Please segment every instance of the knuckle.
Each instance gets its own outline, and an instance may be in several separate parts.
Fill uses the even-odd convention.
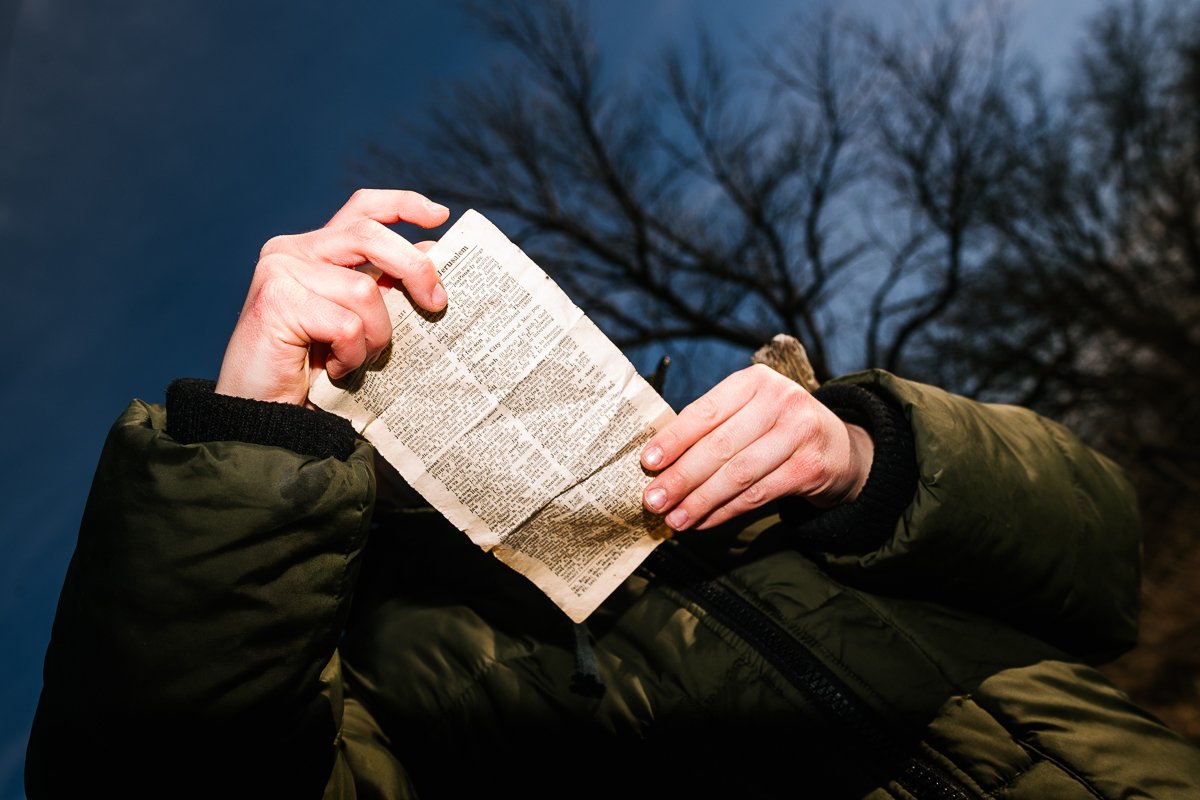
[[[276,251],[262,256],[259,261],[256,268],[256,274],[263,280],[275,280],[282,276],[285,270],[285,266],[287,259],[280,253]]]
[[[689,407],[698,419],[703,422],[711,422],[718,418],[719,410],[718,406],[714,399],[707,395],[705,395],[693,402]]]
[[[777,371],[765,364],[760,363],[756,363],[740,371],[742,375],[757,382],[773,382],[773,378],[779,375]]]
[[[752,387],[755,393],[764,393],[773,396],[788,386],[791,382],[775,369],[764,364],[755,364],[741,371],[745,379]]]
[[[711,455],[720,461],[725,462],[730,460],[736,452],[734,444],[728,432],[718,428],[708,435],[705,440],[705,445]]]
[[[791,431],[795,441],[807,443],[815,441],[820,435],[820,424],[813,413],[813,409],[807,403],[802,396],[790,396],[782,400],[779,417],[784,420]]]
[[[746,489],[754,485],[757,475],[753,467],[745,457],[738,457],[727,462],[725,469],[728,478],[738,489]]]
[[[259,285],[249,306],[250,312],[255,318],[262,319],[275,315],[294,302],[294,294],[291,282],[267,265],[265,277]]]
[[[762,483],[754,483],[746,488],[741,494],[739,498],[740,502],[749,507],[757,507],[765,503],[768,499],[768,495],[766,490]]]
[[[357,315],[351,314],[346,314],[337,322],[336,329],[338,338],[342,340],[360,340],[364,339],[364,328],[363,321]]]
[[[350,278],[348,293],[350,301],[358,305],[364,305],[371,304],[379,295],[379,285],[370,275],[360,272],[347,270],[346,273]]]
[[[810,402],[810,396],[797,389],[787,388],[779,398],[780,413],[794,419],[807,426],[811,426]]]
[[[666,489],[669,496],[679,496],[687,491],[691,484],[691,480],[686,470],[678,466],[676,466],[661,475],[659,479],[662,485]]]
[[[784,397],[799,386],[774,369],[764,365],[754,365],[759,368],[756,384],[759,391],[775,397]]]
[[[348,203],[357,205],[366,202],[374,192],[374,190],[364,187],[360,187],[353,192],[349,198]]]
[[[282,235],[278,235],[267,240],[260,249],[260,261],[268,257],[281,252],[285,249],[289,236]]]
[[[367,218],[363,218],[352,221],[347,227],[347,233],[355,240],[362,243],[370,243],[378,239],[382,231],[386,230],[383,226],[371,219]]]

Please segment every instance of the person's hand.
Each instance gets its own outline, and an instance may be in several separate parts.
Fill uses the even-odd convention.
[[[450,211],[418,194],[408,191],[359,189],[322,229],[303,234],[274,237],[263,246],[245,303],[226,350],[216,386],[217,393],[262,400],[300,404],[306,401],[313,367],[324,367],[332,378],[342,377],[378,355],[391,339],[391,322],[381,295],[390,284],[401,283],[415,304],[432,312],[445,307],[448,299],[432,263],[423,251],[433,243],[411,244],[385,225],[403,221],[429,228],[445,223]],[[385,274],[378,283],[371,275],[351,269],[369,261]]]
[[[871,437],[863,428],[847,424],[795,382],[768,367],[756,365],[733,374],[690,405],[649,441],[641,453],[641,462],[650,471],[660,471],[644,491],[643,500],[647,510],[665,515],[666,524],[677,530],[709,528],[771,500],[787,495],[802,495],[821,508],[855,500],[867,479],[874,453]]]

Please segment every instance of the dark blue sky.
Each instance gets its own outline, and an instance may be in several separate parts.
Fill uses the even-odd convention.
[[[350,162],[371,138],[385,140],[395,121],[423,113],[447,82],[484,68],[489,50],[453,3],[434,0],[363,0],[353,3],[258,0],[236,4],[181,0],[118,0],[102,3],[17,0],[0,14],[0,136],[0,261],[6,286],[0,292],[0,332],[6,345],[0,401],[7,426],[2,465],[5,493],[0,513],[0,633],[7,673],[0,685],[0,798],[21,797],[21,762],[40,683],[41,660],[92,469],[108,427],[132,396],[158,401],[167,382],[178,376],[214,377],[262,242],[272,235],[320,226],[355,185]],[[728,5],[717,0],[610,0],[596,3],[600,44],[630,65],[674,35],[692,33],[694,16],[704,16],[723,33],[742,25],[751,36],[774,30],[792,13],[817,3],[753,0]],[[1077,36],[1079,15],[1097,5],[1093,0],[1014,4],[1026,18],[1023,40],[1053,63]],[[894,2],[860,0],[855,6],[902,13]]]

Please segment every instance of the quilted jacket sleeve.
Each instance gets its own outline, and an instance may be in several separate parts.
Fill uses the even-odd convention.
[[[284,448],[230,440],[183,444],[166,434],[164,409],[135,401],[113,427],[99,464],[60,601],[45,664],[44,683],[25,765],[30,798],[86,796],[105,786],[125,796],[302,797],[353,791],[340,740],[343,708],[337,647],[366,534],[375,487],[369,446],[351,441],[346,459],[302,455]]]
[[[1136,639],[1140,569],[1140,527],[1133,490],[1120,469],[1108,459],[1085,446],[1065,428],[1023,408],[979,403],[878,370],[839,380],[866,388],[898,409],[911,428],[916,458],[917,477],[915,493],[888,537],[872,549],[821,555],[827,567],[845,581],[874,590],[914,595],[996,616],[1083,658],[1102,659],[1131,646]]]

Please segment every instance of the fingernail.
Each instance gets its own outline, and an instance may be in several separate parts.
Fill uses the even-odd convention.
[[[437,214],[443,213],[448,214],[450,209],[429,199],[425,199],[425,205],[428,211]]]
[[[448,299],[446,291],[442,284],[438,283],[431,292],[431,301],[435,310],[439,310],[447,304]]]
[[[665,519],[668,526],[674,529],[679,530],[686,526],[688,519],[688,514],[684,508],[677,508],[668,515]]]
[[[648,493],[646,497],[647,504],[653,509],[657,510],[663,506],[666,500],[666,492],[660,488],[655,488]]]
[[[663,455],[662,450],[656,446],[652,446],[643,453],[642,460],[645,465],[652,468],[657,466],[661,462]]]

